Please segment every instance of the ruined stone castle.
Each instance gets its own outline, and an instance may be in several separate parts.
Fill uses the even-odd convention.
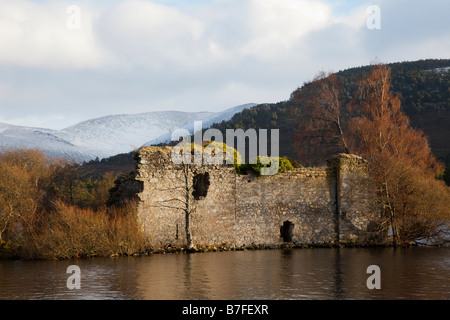
[[[190,223],[193,242],[197,246],[226,246],[275,245],[285,242],[300,244],[364,244],[370,237],[370,229],[380,211],[373,209],[371,202],[373,196],[369,193],[368,182],[368,167],[366,161],[356,155],[340,154],[329,160],[326,166],[321,168],[296,168],[291,171],[268,176],[257,176],[253,173],[242,175],[236,174],[233,166],[222,164],[189,164],[187,177],[183,165],[171,162],[171,147],[143,147],[136,153],[136,169],[128,178],[118,182],[115,189],[121,196],[134,197],[137,201],[138,220],[149,239],[151,249],[161,249],[168,246],[181,247],[186,245],[185,222],[185,215],[180,206],[186,198],[186,183],[191,187],[188,196],[191,212]]]

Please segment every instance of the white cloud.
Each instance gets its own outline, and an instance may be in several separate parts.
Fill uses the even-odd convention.
[[[0,65],[27,67],[74,68],[97,68],[111,62],[111,56],[97,44],[94,34],[93,27],[94,11],[88,3],[84,2],[80,3],[80,29],[70,30],[67,26],[67,21],[70,17],[67,11],[70,3],[58,1],[39,3],[21,0],[14,1],[0,1],[0,58]]]
[[[357,19],[334,18],[329,5],[320,1],[304,0],[265,0],[215,1],[191,11],[165,5],[162,0],[158,4],[151,1],[137,0],[93,4],[85,1],[78,4],[81,15],[81,29],[69,30],[66,25],[71,16],[67,12],[70,2],[52,1],[37,3],[23,0],[13,1],[0,1],[0,65],[28,67],[75,68],[86,68],[99,69],[107,67],[124,68],[148,67],[154,71],[178,73],[206,68],[236,65],[247,59],[257,59],[267,64],[301,58],[308,49],[305,42],[310,34],[330,27],[333,23],[346,24],[354,29]],[[301,52],[296,52],[299,47],[303,47]]]
[[[272,60],[291,52],[292,48],[308,34],[313,31],[323,28],[329,24],[332,18],[330,8],[326,5],[318,1],[302,0],[249,0],[249,20],[244,23],[249,23],[250,33],[250,37],[247,44],[242,49],[243,53],[257,56],[265,60]]]
[[[141,0],[125,1],[112,9],[104,11],[98,21],[97,30],[101,43],[114,53],[122,65],[141,65],[159,68],[172,63],[177,67],[191,67],[190,63],[198,60],[202,54],[201,50],[204,44],[200,41],[205,28],[204,24],[199,20],[191,17],[174,8]]]

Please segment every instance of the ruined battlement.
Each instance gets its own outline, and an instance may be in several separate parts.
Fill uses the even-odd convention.
[[[252,173],[241,175],[236,174],[233,166],[224,164],[192,164],[188,165],[176,164],[171,161],[171,147],[142,147],[136,155],[136,171],[123,185],[133,186],[137,198],[138,217],[144,231],[149,236],[150,246],[154,249],[160,249],[168,246],[179,247],[186,246],[184,206],[186,202],[186,184],[189,188],[188,200],[191,212],[190,223],[193,242],[197,246],[222,246],[274,245],[284,242],[291,242],[301,244],[338,244],[350,242],[356,244],[367,241],[368,226],[377,214],[370,201],[373,197],[369,194],[367,162],[356,155],[339,154],[328,161],[326,166],[321,168],[297,168],[291,171],[274,175],[258,177]]]

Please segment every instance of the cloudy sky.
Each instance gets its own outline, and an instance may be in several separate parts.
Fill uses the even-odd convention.
[[[287,100],[292,91],[322,71],[328,72],[369,64],[374,61],[387,63],[432,58],[450,58],[450,0],[415,1],[397,0],[188,0],[138,0],[52,1],[0,0],[0,121],[12,124],[60,129],[86,119],[112,114],[135,113],[165,110],[194,111],[219,111],[245,103],[268,103]],[[380,9],[379,16],[372,9],[374,5]]]

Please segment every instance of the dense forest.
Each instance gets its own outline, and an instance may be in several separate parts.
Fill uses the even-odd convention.
[[[434,155],[449,168],[450,164],[450,144],[448,140],[450,133],[450,127],[446,124],[450,123],[450,60],[422,60],[414,62],[403,62],[386,65],[391,68],[392,78],[391,91],[400,98],[402,111],[409,117],[413,127],[424,131],[428,137]],[[232,119],[212,126],[224,132],[228,128],[241,128],[245,130],[251,128],[280,129],[280,155],[300,161],[295,143],[298,126],[298,120],[294,114],[299,107],[293,100],[293,94],[289,100],[272,104],[262,104],[234,115]],[[342,83],[343,95],[346,103],[352,100],[357,87],[357,80],[370,71],[371,66],[364,66],[340,71],[335,74]],[[446,180],[450,186],[450,174],[448,169],[445,176]]]
[[[403,62],[388,64],[386,65],[391,68],[392,76],[392,85],[391,90],[396,94],[398,94],[402,102],[402,110],[408,115],[425,112],[430,110],[434,111],[439,110],[450,110],[450,72],[450,59],[441,59],[439,60],[431,59],[411,62]],[[343,82],[349,99],[350,99],[356,88],[356,80],[362,76],[370,70],[370,66],[362,66],[364,67],[353,68],[337,72],[337,74]]]

